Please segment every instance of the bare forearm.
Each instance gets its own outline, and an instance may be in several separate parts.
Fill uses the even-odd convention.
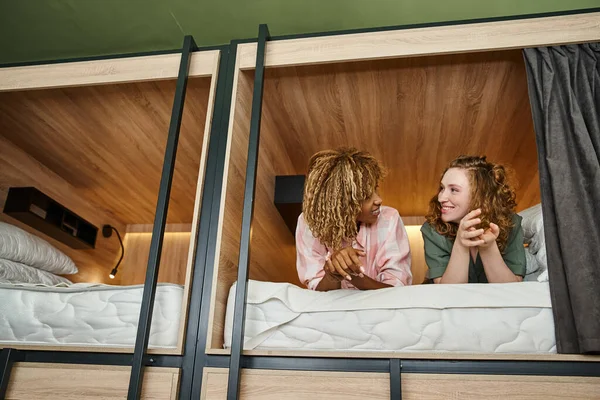
[[[469,263],[469,248],[466,247],[459,244],[457,239],[454,244],[448,265],[442,277],[434,279],[435,283],[453,284],[468,283]]]
[[[341,282],[338,280],[327,274],[325,274],[325,275],[321,280],[315,289],[317,291],[327,291],[339,289],[341,288]]]
[[[479,253],[484,267],[485,274],[489,283],[497,283],[518,282],[522,281],[522,277],[515,275],[508,267],[504,261],[496,243],[494,243],[488,247],[480,249]]]

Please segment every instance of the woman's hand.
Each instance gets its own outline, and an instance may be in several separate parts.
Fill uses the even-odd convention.
[[[493,223],[490,223],[490,227],[479,237],[484,243],[479,245],[480,248],[484,248],[484,249],[489,247],[496,242],[497,237],[498,239],[499,231],[499,226]]]
[[[481,246],[486,243],[483,237],[485,233],[483,229],[476,229],[475,226],[481,223],[481,219],[476,217],[481,214],[481,209],[477,209],[470,212],[463,217],[460,222],[456,237],[459,244],[467,248]]]
[[[365,271],[358,257],[367,255],[364,251],[355,249],[351,247],[346,247],[333,253],[330,258],[326,263],[324,269],[327,274],[340,277],[342,279],[352,280],[351,275],[364,277]]]

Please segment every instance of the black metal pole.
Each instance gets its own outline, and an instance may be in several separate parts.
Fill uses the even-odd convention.
[[[5,398],[8,387],[9,382],[12,369],[12,365],[14,360],[14,354],[16,350],[9,348],[5,348],[0,351],[0,400],[2,400]]]
[[[196,256],[195,256],[186,334],[183,362],[180,378],[179,393],[179,400],[200,399],[200,394],[192,396],[193,385],[202,378],[202,367],[196,369],[196,360],[200,351],[204,354],[203,334],[205,335],[207,322],[201,323],[201,311],[209,308],[212,279],[212,264],[207,261],[207,252],[211,245],[213,212],[215,202],[214,193],[220,190],[219,174],[222,174],[222,167],[224,156],[220,156],[219,148],[223,134],[227,137],[227,126],[229,111],[229,104],[227,99],[231,99],[231,89],[228,90],[230,49],[228,45],[222,47],[220,57],[218,75],[212,78],[217,80],[214,104],[214,108],[206,166],[201,212],[201,218],[196,241]],[[218,221],[218,207],[216,220]]]
[[[369,372],[390,373],[390,364],[389,359],[365,358],[346,358],[340,357],[336,358],[322,357],[290,357],[268,356],[243,356],[241,364],[244,369],[288,370],[299,371],[326,371],[349,372]]]
[[[222,112],[220,116],[221,125],[219,129],[217,138],[211,138],[211,152],[208,157],[215,157],[215,164],[216,170],[214,176],[213,191],[210,196],[212,200],[211,208],[205,213],[210,215],[210,221],[204,275],[203,288],[200,314],[197,328],[198,332],[193,371],[193,380],[191,388],[191,394],[188,398],[187,389],[182,387],[179,398],[183,400],[200,398],[202,385],[203,369],[207,365],[209,356],[205,352],[208,332],[213,327],[208,325],[211,303],[211,298],[217,242],[217,237],[222,191],[223,180],[227,178],[224,174],[228,134],[236,60],[238,41],[232,41],[229,46],[226,68],[221,71],[224,79],[224,89],[220,92],[222,96],[219,102],[222,106]],[[212,144],[218,143],[217,151],[212,151]],[[229,364],[229,356],[222,366],[226,368]]]
[[[237,283],[235,299],[230,365],[229,369],[227,399],[234,400],[238,398],[240,374],[240,362],[243,349],[243,337],[245,317],[248,272],[250,253],[251,226],[252,222],[258,157],[264,76],[264,65],[266,42],[269,37],[269,32],[266,24],[260,24],[259,29],[258,44],[256,56],[256,64],[249,138],[247,164],[245,183],[244,200]]]
[[[393,357],[390,361],[390,396],[391,400],[402,400],[401,379],[401,360]]]
[[[183,45],[180,65],[166,146],[151,242],[139,320],[128,393],[128,400],[136,400],[140,398],[143,379],[143,372],[150,331],[158,275],[171,188],[182,116],[183,112],[191,54],[196,47],[192,36],[185,36]]]

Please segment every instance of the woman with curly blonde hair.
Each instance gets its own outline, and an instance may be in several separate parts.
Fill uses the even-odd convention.
[[[485,157],[469,156],[461,156],[451,162],[442,175],[439,191],[431,200],[427,221],[421,228],[425,250],[425,256],[428,267],[428,278],[433,279],[434,283],[498,283],[522,281],[526,268],[525,254],[521,224],[521,217],[515,213],[515,192],[508,182],[506,169],[501,165],[488,162]]]
[[[351,148],[320,151],[311,157],[304,189],[303,212],[299,217],[296,233],[297,269],[300,280],[311,290],[325,291],[343,288],[367,290],[395,286],[411,285],[410,250],[407,234],[397,210],[382,205],[382,201],[377,192],[379,182],[385,173],[378,161],[368,153]]]

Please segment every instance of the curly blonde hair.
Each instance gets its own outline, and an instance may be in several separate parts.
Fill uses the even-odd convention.
[[[342,148],[327,150],[314,154],[309,161],[308,172],[305,184],[302,208],[304,219],[314,236],[322,243],[330,248],[337,250],[342,247],[342,242],[352,240],[358,235],[357,218],[360,213],[363,201],[370,198],[385,173],[383,168],[375,158],[368,153],[354,148]]]
[[[498,225],[500,232],[496,242],[502,254],[505,250],[509,234],[514,225],[512,219],[516,207],[515,192],[510,182],[512,180],[511,171],[499,164],[488,162],[485,156],[460,156],[449,164],[442,174],[442,178],[450,168],[460,168],[467,171],[471,189],[471,199],[470,210],[480,208],[481,228],[487,229],[491,221]],[[455,238],[458,230],[458,223],[444,222],[441,217],[441,206],[438,200],[438,193],[430,200],[428,213],[425,218],[435,229],[440,234],[448,237]]]

